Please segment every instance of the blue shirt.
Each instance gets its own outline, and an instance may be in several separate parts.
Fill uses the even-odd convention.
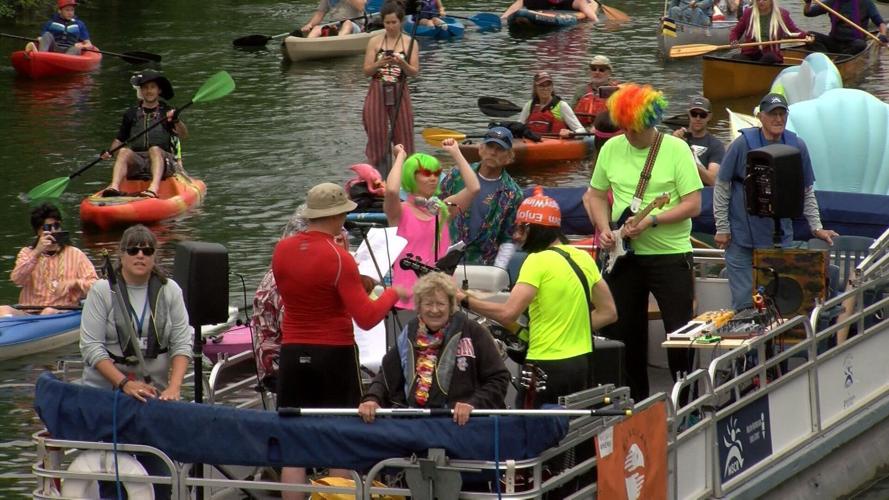
[[[760,128],[741,129],[741,135],[731,143],[718,172],[717,180],[732,183],[728,213],[732,243],[748,248],[767,248],[773,246],[774,221],[770,218],[749,215],[746,209],[746,197],[743,184],[747,167],[747,154],[750,150],[759,148],[769,144],[781,143],[798,148],[801,154],[803,169],[803,183],[806,188],[814,185],[815,179],[810,157],[804,141],[794,133],[785,129],[779,141],[766,141]],[[793,233],[792,220],[784,217],[781,221],[782,233],[782,244],[787,245],[792,241]]]

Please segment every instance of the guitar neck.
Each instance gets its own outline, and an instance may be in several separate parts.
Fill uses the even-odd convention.
[[[655,203],[650,203],[639,212],[630,218],[631,222],[635,225],[642,221],[644,218],[648,216],[655,207]]]

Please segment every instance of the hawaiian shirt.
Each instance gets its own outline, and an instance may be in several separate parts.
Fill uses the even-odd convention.
[[[283,303],[277,290],[274,276],[271,267],[262,280],[256,292],[253,303],[253,314],[251,320],[251,328],[254,339],[254,352],[260,382],[267,376],[277,375],[278,367],[278,360],[281,347],[281,327],[284,312]]]
[[[488,197],[474,199],[470,209],[463,213],[458,213],[452,220],[450,228],[452,241],[463,241],[467,244],[466,257],[468,262],[493,265],[500,243],[511,242],[517,211],[524,197],[523,191],[511,176],[504,170],[501,175],[501,187]],[[440,182],[441,193],[442,198],[455,194],[464,188],[464,182],[457,168],[454,168],[445,173]],[[485,212],[481,226],[476,232],[477,237],[470,241],[470,210],[481,210]],[[472,171],[478,172],[480,165],[477,161],[471,165]]]

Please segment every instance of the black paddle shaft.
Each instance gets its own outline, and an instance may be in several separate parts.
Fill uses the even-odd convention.
[[[85,48],[84,50],[114,56],[120,57],[126,61],[131,63],[150,62],[161,62],[161,56],[153,53],[137,51],[132,52],[120,53],[105,51],[94,48]],[[38,42],[37,38],[15,35],[4,33],[0,33],[0,36],[14,39],[18,39],[33,42]]]

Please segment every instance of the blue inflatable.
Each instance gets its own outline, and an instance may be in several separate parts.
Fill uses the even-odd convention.
[[[889,195],[889,111],[889,105],[864,91],[838,88],[826,91],[816,99],[791,104],[787,128],[795,132],[805,140],[811,156],[816,180],[815,188],[821,191]]]
[[[785,96],[789,104],[792,104],[816,98],[831,89],[843,88],[842,77],[833,62],[824,53],[814,52],[806,57],[800,65],[786,68],[780,72],[773,82],[771,92],[779,93]]]

